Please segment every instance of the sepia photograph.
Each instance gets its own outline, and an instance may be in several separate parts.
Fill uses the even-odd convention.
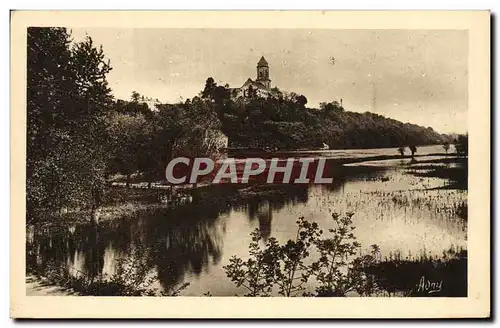
[[[24,106],[17,109],[24,118],[24,154],[16,165],[25,169],[19,186],[25,221],[13,217],[25,237],[19,249],[24,272],[18,272],[27,299],[82,299],[106,296],[174,300],[200,297],[207,300],[266,297],[280,303],[283,298],[320,298],[324,301],[346,299],[425,299],[432,305],[436,298],[464,300],[471,296],[489,302],[488,295],[471,292],[471,258],[483,249],[489,252],[489,214],[472,214],[471,196],[482,191],[470,189],[473,160],[489,164],[489,132],[475,140],[471,120],[480,116],[489,124],[489,109],[473,101],[472,88],[471,29],[447,27],[393,28],[299,27],[271,25],[190,27],[94,24],[89,15],[80,23],[26,25],[18,32],[23,34],[24,72],[12,71],[24,77]],[[471,220],[486,227],[471,237]],[[489,211],[489,190],[479,196]],[[489,27],[489,14],[473,16]],[[473,150],[479,142],[487,146],[487,153]],[[471,240],[485,243],[472,250]],[[478,78],[487,87],[489,75]],[[489,271],[489,255],[482,267]]]

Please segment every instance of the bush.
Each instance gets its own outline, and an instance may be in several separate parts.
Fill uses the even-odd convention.
[[[455,147],[457,155],[463,157],[468,157],[468,134],[464,135],[459,135],[455,143]]]
[[[359,295],[370,294],[375,290],[371,278],[364,274],[364,268],[375,263],[375,253],[356,258],[357,250],[360,246],[353,232],[355,228],[352,221],[353,213],[348,213],[343,216],[333,212],[332,217],[336,227],[327,231],[332,235],[326,238],[322,238],[323,232],[316,222],[311,223],[300,217],[297,222],[298,227],[296,237],[281,245],[275,238],[269,238],[263,247],[258,246],[262,239],[258,229],[252,232],[252,242],[249,246],[249,259],[245,261],[233,255],[228,266],[224,266],[226,274],[237,287],[244,287],[248,292],[245,296],[270,296],[274,290],[283,296],[346,296],[347,293],[356,291]],[[306,291],[305,284],[313,278],[317,284],[315,294]],[[318,261],[308,261],[312,251],[319,255]],[[379,247],[372,245],[376,252]]]

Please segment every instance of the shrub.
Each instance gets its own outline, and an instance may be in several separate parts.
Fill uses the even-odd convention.
[[[297,222],[298,227],[296,237],[282,244],[272,237],[260,248],[259,244],[262,239],[258,229],[252,232],[252,242],[249,246],[249,259],[245,261],[236,256],[231,257],[229,265],[224,266],[226,274],[237,287],[244,287],[248,292],[245,296],[269,296],[275,291],[284,296],[344,296],[349,292],[356,292],[361,295],[370,294],[376,289],[372,279],[364,273],[364,268],[373,264],[376,260],[375,252],[379,250],[376,245],[371,245],[375,250],[372,254],[356,258],[357,249],[361,246],[356,240],[352,218],[354,214],[350,212],[341,217],[338,213],[332,213],[332,218],[336,227],[328,230],[330,234],[327,238],[322,238],[323,232],[316,222],[311,223],[300,217]],[[316,294],[306,291],[305,284],[313,278],[317,283]],[[311,252],[318,254],[318,260],[310,261]]]

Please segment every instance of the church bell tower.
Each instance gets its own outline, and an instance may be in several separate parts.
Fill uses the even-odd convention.
[[[267,88],[270,88],[271,82],[269,78],[269,67],[268,63],[263,56],[262,56],[257,65],[257,77],[256,82],[258,82]]]

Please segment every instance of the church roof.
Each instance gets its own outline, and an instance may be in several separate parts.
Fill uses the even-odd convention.
[[[255,82],[250,78],[248,78],[241,87],[242,88],[250,84],[254,84]]]
[[[263,56],[262,56],[258,63],[258,66],[268,66],[268,63]]]
[[[268,88],[260,82],[259,81],[255,81],[250,78],[248,78],[244,84],[240,87],[243,88],[247,86],[247,85],[251,85],[259,89],[263,89],[268,90]]]

